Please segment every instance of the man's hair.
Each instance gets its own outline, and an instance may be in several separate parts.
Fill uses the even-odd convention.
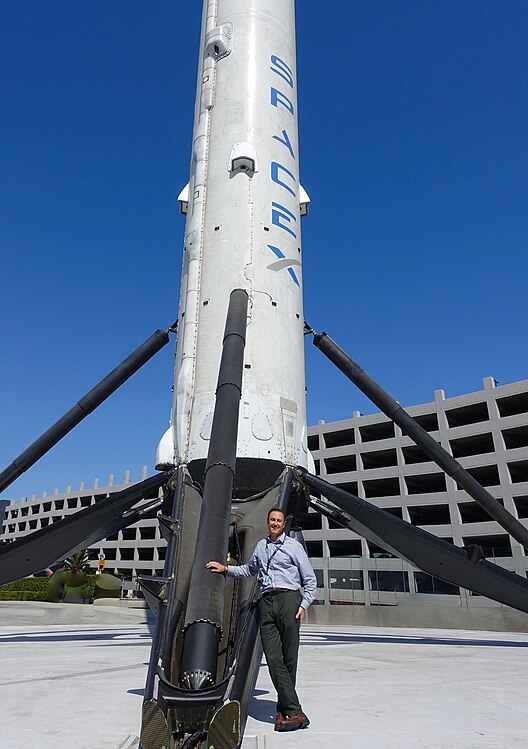
[[[285,520],[286,518],[286,513],[279,507],[274,507],[270,509],[267,515],[267,521],[269,521],[270,515],[274,512],[278,512],[282,514]]]

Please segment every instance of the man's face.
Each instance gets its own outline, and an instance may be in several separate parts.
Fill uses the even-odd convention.
[[[273,511],[270,515],[268,519],[268,527],[269,533],[272,539],[277,539],[283,533],[285,526],[285,518],[282,512],[277,511]]]

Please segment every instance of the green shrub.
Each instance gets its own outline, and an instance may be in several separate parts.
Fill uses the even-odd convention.
[[[42,601],[59,600],[54,595],[50,595],[51,591],[48,591],[48,582],[53,578],[24,578],[8,583],[0,587],[0,600],[33,601]],[[84,585],[80,586],[80,595],[83,600],[88,603],[93,603],[96,584],[96,574],[88,576]],[[64,584],[63,595],[66,594],[70,586]]]
[[[24,578],[8,583],[0,587],[0,600],[33,601],[47,601],[47,596],[48,578]]]
[[[48,578],[42,577],[44,578],[23,578],[6,584],[0,587],[0,593],[18,591],[47,592]]]
[[[0,600],[5,601],[46,601],[47,599],[45,591],[31,591],[27,590],[11,591],[6,591],[0,590]]]
[[[96,580],[96,576],[92,575],[87,583],[84,584],[81,589],[83,598],[86,602],[92,603],[94,598],[95,586]]]

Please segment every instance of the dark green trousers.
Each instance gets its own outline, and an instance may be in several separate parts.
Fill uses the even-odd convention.
[[[302,599],[301,591],[288,591],[271,596],[264,596],[259,603],[260,621],[260,632],[267,663],[272,681],[278,695],[277,710],[286,716],[290,716],[301,711],[301,706],[295,689],[298,657],[300,624],[295,617]]]

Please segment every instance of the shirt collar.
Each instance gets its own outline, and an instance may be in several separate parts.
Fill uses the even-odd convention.
[[[267,542],[270,543],[279,544],[283,544],[285,540],[286,535],[284,531],[277,539],[276,542],[272,540],[270,535],[268,534],[267,538]]]

